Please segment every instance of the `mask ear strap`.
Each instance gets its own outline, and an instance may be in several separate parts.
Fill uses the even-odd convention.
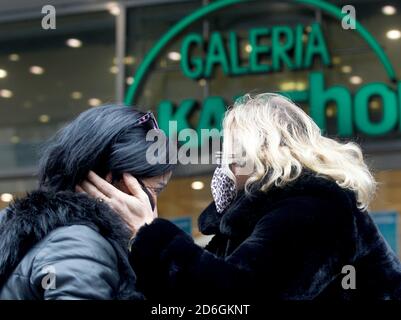
[[[149,201],[151,205],[152,211],[154,211],[155,207],[155,205],[153,197],[149,190],[148,190],[142,181],[142,180],[137,178],[137,180],[141,186],[143,190],[147,195],[149,199]]]

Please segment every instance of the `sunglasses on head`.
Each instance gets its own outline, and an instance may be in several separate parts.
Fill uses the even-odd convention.
[[[145,124],[150,124],[151,129],[159,129],[159,127],[155,117],[154,116],[152,112],[148,112],[136,120],[133,126],[139,126]]]

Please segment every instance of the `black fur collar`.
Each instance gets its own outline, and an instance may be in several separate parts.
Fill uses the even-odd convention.
[[[340,187],[333,181],[323,177],[318,176],[310,171],[304,171],[299,178],[282,188],[278,187],[272,187],[268,192],[256,191],[248,195],[243,191],[238,192],[237,197],[229,208],[224,212],[220,214],[217,211],[213,201],[201,214],[198,221],[199,228],[202,233],[208,235],[219,233],[229,236],[243,236],[249,234],[252,230],[257,221],[281,200],[296,196],[315,196],[323,198],[327,198],[331,201],[342,202],[347,207],[352,207],[356,205],[355,194]]]
[[[68,191],[56,192],[50,192],[39,190],[29,194],[24,198],[17,200],[6,209],[0,223],[0,287],[9,276],[28,251],[31,248],[53,230],[59,227],[78,224],[85,225],[93,228],[112,243],[121,256],[128,247],[128,243],[130,234],[127,227],[119,217],[104,203],[100,203],[84,194],[76,193]]]

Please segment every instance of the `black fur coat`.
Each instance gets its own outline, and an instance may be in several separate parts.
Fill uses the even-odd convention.
[[[126,226],[108,206],[79,193],[35,191],[12,204],[0,214],[0,299],[27,299],[31,300],[54,299],[141,299],[142,295],[136,291],[135,276],[128,260],[128,243],[130,234]]]
[[[197,302],[207,299],[223,299],[242,302],[258,299],[267,300],[332,300],[401,299],[401,265],[399,259],[390,249],[367,212],[363,212],[357,208],[354,194],[341,188],[333,181],[306,173],[294,182],[283,188],[275,187],[266,193],[258,192],[251,197],[243,193],[238,194],[236,200],[222,215],[218,214],[213,202],[199,217],[199,228],[204,234],[215,235],[205,250],[196,245],[189,236],[167,220],[159,219],[140,229],[131,249],[131,262],[137,277],[138,285],[148,298],[178,301],[189,300]]]

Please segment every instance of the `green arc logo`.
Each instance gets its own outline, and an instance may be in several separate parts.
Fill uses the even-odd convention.
[[[138,90],[148,71],[152,64],[163,49],[181,32],[195,22],[214,12],[232,5],[253,1],[254,0],[220,0],[203,7],[195,11],[181,20],[176,24],[151,48],[138,68],[134,77],[135,81],[128,89],[125,99],[125,104],[130,105],[136,101]],[[357,21],[355,21],[356,29],[355,29],[368,44],[372,50],[377,56],[379,60],[382,64],[388,76],[391,81],[396,81],[396,75],[393,67],[388,57],[379,44],[367,29],[366,29]],[[308,5],[322,10],[324,12],[340,20],[345,16],[338,7],[321,0],[292,0],[293,2],[304,5]]]

